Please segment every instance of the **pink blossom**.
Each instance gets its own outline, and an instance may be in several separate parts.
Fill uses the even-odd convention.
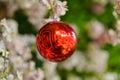
[[[55,13],[59,16],[65,15],[65,14],[68,9],[66,7],[67,2],[66,1],[62,2],[60,1],[56,1],[55,6],[54,4],[55,9]]]
[[[41,69],[38,69],[30,73],[27,80],[43,80],[44,77],[43,72]]]
[[[92,11],[93,12],[97,14],[102,14],[104,11],[104,7],[102,5],[98,4],[94,4],[91,9]]]
[[[57,21],[60,21],[60,18],[58,17],[65,15],[65,14],[68,9],[66,7],[67,2],[66,1],[62,2],[60,1],[56,1],[54,4],[52,16],[53,19]]]
[[[117,35],[115,31],[111,29],[108,31],[108,42],[114,45],[117,43]]]
[[[62,2],[58,0],[42,0],[43,4],[44,4],[49,8],[47,9],[51,9],[51,13],[52,11],[51,16],[47,21],[50,21],[48,20],[52,21],[60,21],[60,18],[58,17],[65,15],[66,11],[68,10],[66,6],[67,2],[65,1]],[[53,20],[51,20],[51,19],[52,19]]]

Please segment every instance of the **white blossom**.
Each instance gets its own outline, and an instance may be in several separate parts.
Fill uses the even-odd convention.
[[[18,71],[17,72],[17,76],[18,80],[23,80],[22,72]]]
[[[66,1],[60,2],[62,1],[56,1],[54,6],[55,10],[56,11],[54,13],[58,16],[66,15],[65,14],[68,9],[66,8],[67,2]]]
[[[46,6],[47,6],[48,9],[51,9],[52,7],[53,0],[39,0],[43,2],[42,3]]]
[[[29,16],[29,20],[35,27],[35,28],[39,30],[43,25],[44,23],[43,24],[43,19],[46,14],[47,10],[46,7],[45,7],[39,3],[37,2],[29,8],[27,9],[25,9],[26,14]]]
[[[116,11],[114,9],[113,14],[116,19],[120,18],[119,17]],[[119,21],[119,20],[118,19],[118,21]]]
[[[16,0],[16,1],[19,6],[19,7],[24,9],[25,8],[29,8],[33,5],[34,5],[35,2],[39,0]]]
[[[114,3],[114,8],[117,13],[120,14],[120,0],[115,0]]]
[[[31,71],[35,70],[35,62],[31,61],[30,60],[28,67],[30,70]]]
[[[48,74],[51,75],[53,75],[51,73],[55,74],[53,73],[55,72],[57,65],[57,63],[54,63],[46,61],[45,63],[44,61],[44,70],[47,74],[48,76]]]
[[[81,80],[83,79],[78,76],[74,75],[69,75],[67,79],[68,80]]]
[[[11,33],[16,34],[18,33],[18,25],[16,21],[12,19],[7,19],[6,22],[7,20],[7,25],[8,25]]]
[[[104,75],[102,80],[119,80],[117,78],[117,74],[115,73],[109,73],[109,72],[105,74]]]
[[[3,72],[4,70],[4,61],[5,63],[4,58],[0,57],[0,72]]]
[[[3,79],[0,79],[1,80],[6,80],[6,78],[1,78]]]
[[[23,57],[17,56],[10,56],[10,60],[13,65],[12,65],[15,70],[16,70],[21,68],[24,62],[25,61],[21,58]]]
[[[14,75],[12,74],[10,74],[7,76],[7,80],[14,80]]]
[[[60,16],[61,16],[65,15],[67,10],[68,10],[66,7],[67,2],[65,1],[62,2],[58,0],[56,1],[55,2],[53,5],[54,6],[52,10],[52,13],[51,18],[55,21],[60,21]]]
[[[89,62],[88,60],[86,67],[87,68],[85,68],[87,72],[93,72],[99,74],[105,73],[103,72],[106,70],[107,66],[108,56],[109,58],[108,52],[103,50],[94,50],[96,51],[92,51],[87,54]]]
[[[60,78],[56,71],[57,65],[57,63],[54,63],[46,61],[45,63],[44,61],[44,65],[43,65],[45,77],[47,80],[60,80]],[[51,75],[51,73],[52,73],[52,74]]]
[[[31,60],[33,47],[32,46],[32,50],[30,45],[35,45],[36,40],[34,35],[20,35],[18,32],[18,24],[15,20],[11,19],[6,19],[8,20],[3,19],[0,23],[0,52],[5,48],[9,50],[10,54],[11,55],[7,56],[7,60],[0,56],[0,72],[2,72],[4,68],[9,67],[10,71],[8,75],[4,78],[0,79],[1,80],[45,80],[61,80],[60,76],[57,72],[57,68],[62,69],[64,69],[70,71],[74,69],[76,71],[81,73],[84,72],[91,72],[96,74],[96,75],[92,76],[85,76],[84,80],[98,80],[96,77],[97,74],[98,77],[100,73],[102,79],[100,80],[117,80],[117,73],[103,73],[106,71],[108,58],[109,56],[108,52],[100,49],[100,47],[96,42],[99,38],[103,40],[101,36],[102,36],[107,33],[107,38],[110,43],[113,43],[118,44],[115,42],[120,42],[120,39],[117,37],[120,37],[117,33],[120,34],[120,30],[119,28],[120,24],[120,20],[118,20],[118,11],[119,13],[118,7],[115,6],[116,11],[115,9],[114,13],[113,13],[117,20],[117,32],[113,30],[106,31],[104,28],[105,27],[103,24],[96,20],[90,21],[89,25],[89,36],[96,41],[94,41],[88,45],[88,52],[84,52],[76,51],[69,59],[65,61],[60,63],[56,63],[48,62],[45,60],[40,58],[43,62],[43,70],[39,68],[38,70],[35,65],[37,63]],[[40,29],[43,24],[43,19],[46,14],[47,10],[41,3],[42,2],[45,6],[46,5],[48,9],[51,9],[51,14],[52,14],[49,18],[45,20],[45,22],[58,21],[60,21],[60,16],[66,15],[65,14],[67,10],[68,10],[66,5],[68,5],[66,1],[61,2],[60,0],[40,0],[41,2],[40,2],[37,0],[9,0],[8,2],[12,3],[11,6],[6,5],[9,10],[7,14],[8,18],[13,17],[8,15],[12,14],[13,15],[16,10],[20,8],[22,8],[27,16],[28,16],[28,20],[38,29]],[[81,76],[75,75],[72,73],[68,73],[66,77],[67,79],[68,80],[82,80]],[[110,0],[94,0],[92,1],[99,3],[104,5],[102,7],[106,5],[109,1]],[[79,32],[77,28],[74,29],[79,33]],[[6,2],[8,1],[6,0],[0,0]],[[8,63],[9,64],[4,64],[4,62]],[[6,57],[5,55],[4,53],[4,57]],[[118,3],[117,6],[119,6]]]
[[[3,31],[2,35],[5,40],[9,42],[13,41],[12,40],[11,35],[11,30],[8,26],[6,20],[7,19],[2,19],[0,23],[0,27],[4,30]]]
[[[61,63],[59,63],[59,68],[63,68],[67,70],[72,70],[74,68],[78,71],[80,72],[83,71],[86,64],[86,60],[84,55],[82,53],[78,51],[76,51],[69,59]]]
[[[28,76],[27,80],[43,80],[44,77],[43,72],[41,69],[36,69],[38,70],[32,71],[32,72],[28,74]]]
[[[111,28],[108,32],[108,42],[114,45],[116,45],[118,43],[117,39],[118,41],[117,37],[117,33],[113,30]]]
[[[104,32],[105,31],[104,26],[103,24],[95,20],[91,21],[89,26],[88,27],[89,32],[89,36],[94,39],[96,39],[100,37]]]
[[[32,57],[31,52],[31,50],[28,46],[28,45],[36,43],[35,42],[35,36],[31,35],[26,35],[22,36],[22,34],[20,37],[20,35],[16,37],[15,37],[13,41],[12,43],[11,41],[10,45],[9,43],[7,47],[9,48],[11,53],[14,54],[15,54],[16,51],[19,55],[21,55],[23,59],[27,60],[31,58]],[[18,46],[19,44],[19,48]]]
[[[51,16],[47,19],[45,20],[46,22],[51,21],[60,21],[60,16],[61,16],[65,15],[67,10],[68,10],[66,6],[67,4],[67,2],[65,1],[61,2],[60,0],[42,0],[43,3],[47,5],[46,6],[49,8],[47,9],[51,9]]]
[[[2,49],[6,48],[5,47],[4,43],[1,39],[0,41],[0,51],[1,53]]]

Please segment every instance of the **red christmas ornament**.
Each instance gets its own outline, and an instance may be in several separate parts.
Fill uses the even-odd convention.
[[[76,34],[74,30],[68,25],[66,23],[57,21],[52,21],[54,22],[49,22],[49,23],[42,27],[37,35],[36,43],[39,53],[45,58],[50,61],[52,61],[57,62],[62,61],[66,59],[72,55],[76,47],[77,41]]]

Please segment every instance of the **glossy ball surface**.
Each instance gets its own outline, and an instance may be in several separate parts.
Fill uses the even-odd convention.
[[[50,22],[46,24],[46,25],[41,28],[37,35],[36,41],[36,45],[39,52],[44,58],[50,61],[57,62],[63,61],[64,60],[71,56],[75,50],[77,43],[77,39],[75,31],[68,25],[66,23],[57,21],[52,21],[54,22]]]

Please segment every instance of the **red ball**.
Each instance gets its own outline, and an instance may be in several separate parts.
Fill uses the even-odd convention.
[[[50,22],[41,28],[37,35],[36,44],[37,47],[40,54],[46,59],[50,61],[57,62],[62,61],[66,59],[72,55],[75,50],[77,42],[77,39],[75,31],[68,25],[66,23],[57,21],[52,21],[54,22]]]

